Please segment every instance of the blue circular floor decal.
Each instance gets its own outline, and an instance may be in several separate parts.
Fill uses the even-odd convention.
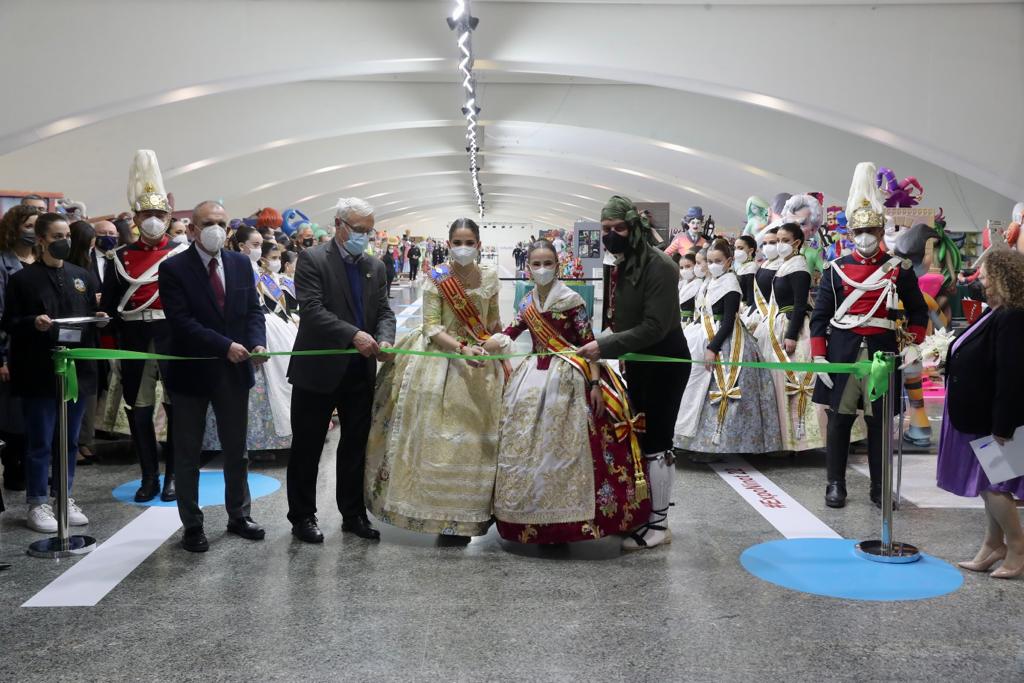
[[[758,578],[792,590],[830,597],[869,601],[917,600],[941,596],[957,590],[963,582],[962,574],[954,566],[923,553],[920,560],[909,564],[884,564],[859,557],[854,550],[857,541],[845,539],[785,539],[758,544],[745,550],[739,559],[745,569]]]
[[[224,476],[222,471],[200,471],[200,482],[199,503],[201,507],[225,505],[224,490]],[[134,495],[141,484],[141,480],[134,480],[121,485],[114,489],[112,493],[114,498],[123,503],[141,506],[151,506],[176,507],[176,502],[162,502],[158,496],[147,503],[138,503],[134,501]],[[251,500],[274,493],[281,485],[277,479],[266,475],[249,472],[248,479]]]

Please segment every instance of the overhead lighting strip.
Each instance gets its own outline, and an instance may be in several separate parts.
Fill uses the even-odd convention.
[[[460,53],[459,70],[463,78],[462,84],[464,91],[465,102],[461,110],[466,120],[466,151],[468,155],[470,176],[477,201],[479,216],[483,219],[485,210],[484,196],[479,177],[478,117],[481,110],[476,90],[476,78],[473,70],[474,62],[472,43],[472,34],[480,21],[471,15],[470,0],[456,0],[451,16],[447,18],[448,27],[458,34],[457,45]]]

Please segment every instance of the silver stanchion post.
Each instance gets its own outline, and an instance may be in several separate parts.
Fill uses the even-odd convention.
[[[65,376],[57,376],[58,434],[59,444],[57,450],[58,454],[55,483],[57,490],[57,536],[37,541],[30,545],[27,552],[30,556],[48,558],[59,558],[90,553],[96,546],[96,540],[89,536],[69,534],[68,511],[68,429],[67,404],[64,399],[66,384]],[[67,350],[59,346],[58,351]]]
[[[920,553],[916,546],[907,543],[895,542],[894,537],[893,471],[893,432],[892,428],[893,398],[896,391],[896,373],[889,374],[889,389],[882,398],[881,407],[884,423],[882,435],[882,499],[881,538],[877,540],[862,541],[856,545],[856,551],[860,556],[873,561],[885,563],[909,563],[920,559]],[[897,354],[886,354],[887,359],[895,366]]]

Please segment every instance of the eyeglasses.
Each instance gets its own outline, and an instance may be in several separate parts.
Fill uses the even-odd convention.
[[[355,232],[365,234],[373,232],[373,228],[369,228],[361,226],[356,226],[350,223],[344,219],[340,219],[342,223],[349,227],[349,229]]]

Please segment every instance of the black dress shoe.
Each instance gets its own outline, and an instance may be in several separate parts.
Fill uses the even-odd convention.
[[[826,506],[834,508],[841,508],[845,506],[847,494],[845,482],[835,481],[831,481],[827,486],[825,498]]]
[[[206,552],[209,548],[209,544],[202,525],[185,529],[183,538],[181,544],[184,549],[190,552]]]
[[[233,533],[250,540],[263,540],[265,537],[265,530],[253,521],[251,517],[240,517],[238,518],[230,519],[227,525],[227,531]]]
[[[882,509],[882,493],[880,488],[875,488],[873,487],[870,492],[870,498],[872,502],[877,508]],[[892,505],[893,509],[896,509],[896,505],[895,496],[893,496]]]
[[[154,499],[160,492],[160,485],[159,478],[153,478],[151,479],[143,479],[140,487],[135,494],[134,498],[135,502],[148,502]]]
[[[372,527],[367,517],[361,516],[343,520],[342,531],[353,533],[365,539],[372,540],[379,540],[381,533]]]
[[[292,523],[292,532],[293,536],[307,543],[322,543],[324,539],[323,535],[317,524],[317,520],[315,516],[311,516]]]
[[[175,483],[173,475],[165,475],[162,490],[160,497],[161,501],[168,502],[172,502],[177,500]]]

